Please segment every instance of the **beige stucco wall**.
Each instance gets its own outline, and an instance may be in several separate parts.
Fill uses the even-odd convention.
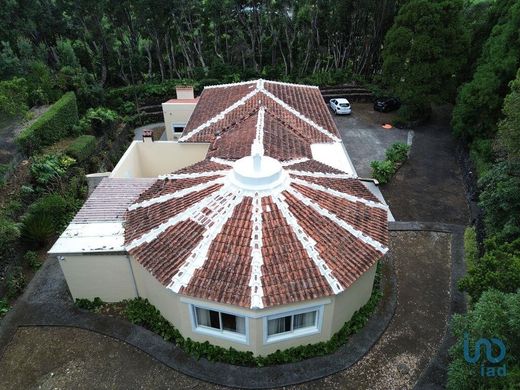
[[[118,302],[125,299],[135,298],[137,296],[128,257],[125,255],[67,255],[60,258],[59,263],[63,272],[73,298],[86,298],[91,299],[98,297],[107,302]]]
[[[175,103],[162,103],[163,113],[167,138],[169,140],[173,140],[173,126],[186,126],[194,110],[197,103],[196,102],[190,103],[181,103],[177,102]]]
[[[326,341],[349,320],[353,313],[367,302],[371,293],[375,270],[375,265],[353,285],[348,289],[338,296],[295,304],[279,306],[273,308],[261,310],[253,310],[182,296],[174,293],[161,284],[133,258],[132,265],[139,295],[148,300],[161,311],[162,315],[172,323],[184,336],[200,342],[208,341],[212,344],[221,346],[226,348],[231,347],[241,351],[252,351],[256,355],[266,355],[274,352],[279,349],[284,349],[299,345]],[[264,343],[264,316],[320,305],[323,305],[322,329],[320,333],[284,340],[273,343]],[[242,316],[248,317],[248,344],[247,344],[199,333],[193,330],[190,308],[190,304],[193,304]]]
[[[110,177],[118,177],[122,178],[137,177],[156,177],[160,175],[168,174],[203,160],[207,153],[210,144],[194,143],[181,143],[166,141],[134,141],[125,153],[112,172]]]
[[[366,272],[352,285],[344,291],[335,297],[334,311],[331,323],[331,335],[335,333],[351,318],[355,311],[356,311],[367,303],[371,295],[377,264],[375,264]]]
[[[376,268],[375,265],[350,287],[337,296],[302,303],[278,306],[261,310],[254,310],[192,298],[175,293],[161,284],[132,257],[123,255],[67,255],[59,260],[73,298],[86,298],[91,299],[98,297],[107,302],[115,302],[140,296],[149,300],[184,336],[200,342],[208,341],[212,344],[226,348],[231,347],[241,351],[251,351],[256,355],[264,355],[295,346],[326,341],[350,319],[353,313],[365,304],[370,297]],[[323,306],[323,313],[321,323],[321,332],[270,343],[264,341],[265,316],[289,312],[314,306]],[[193,329],[190,304],[247,317],[248,331],[248,344],[200,333]]]

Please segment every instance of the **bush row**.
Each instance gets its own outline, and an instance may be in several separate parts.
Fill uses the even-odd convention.
[[[387,183],[400,166],[407,160],[410,146],[404,143],[397,142],[397,143],[392,144],[390,148],[386,152],[386,159],[382,161],[372,161],[371,165],[373,172],[372,174],[374,179],[376,179],[379,183],[383,184]]]
[[[97,142],[95,137],[91,135],[81,135],[74,140],[69,146],[66,150],[66,154],[75,159],[78,163],[82,163],[86,160],[93,155],[96,149]]]
[[[313,357],[326,355],[332,353],[347,342],[349,337],[363,328],[375,310],[382,296],[380,283],[381,277],[381,268],[378,263],[372,294],[368,302],[352,316],[350,320],[328,341],[294,347],[284,350],[279,350],[266,356],[255,356],[250,352],[238,351],[231,347],[227,349],[213,345],[206,341],[202,343],[194,341],[189,338],[185,339],[175,327],[161,315],[160,311],[153,306],[147,299],[138,298],[123,302],[125,307],[122,315],[132,323],[142,326],[160,335],[163,339],[174,343],[186,352],[198,359],[205,358],[211,361],[216,361],[245,366],[263,366],[296,362]],[[92,301],[85,299],[77,299],[76,304],[81,308],[93,311],[98,311],[104,306],[110,305],[102,302],[98,297]]]
[[[17,143],[26,155],[31,155],[38,151],[43,147],[53,144],[68,135],[78,120],[78,111],[76,97],[73,92],[68,92],[61,97],[52,107],[31,125],[22,131],[16,140]]]

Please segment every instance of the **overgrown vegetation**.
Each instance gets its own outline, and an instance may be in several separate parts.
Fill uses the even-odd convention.
[[[418,0],[411,0],[404,3],[400,8],[393,25],[385,36],[383,55],[384,60],[382,68],[383,74],[383,81],[399,95],[404,103],[398,113],[402,121],[412,121],[428,117],[431,110],[431,104],[454,100],[455,94],[459,80],[458,76],[466,61],[465,56],[468,44],[467,35],[462,17],[463,0],[444,0],[440,1]]]
[[[334,352],[348,341],[349,337],[363,328],[375,310],[382,296],[380,283],[381,277],[381,268],[378,263],[372,294],[369,300],[362,308],[355,312],[351,319],[328,341],[294,347],[283,350],[279,350],[266,356],[255,356],[250,352],[238,351],[231,347],[227,349],[213,345],[206,341],[202,343],[194,341],[189,338],[184,338],[176,328],[170,324],[152,304],[146,299],[138,298],[122,302],[124,306],[123,317],[133,323],[144,327],[158,334],[166,340],[174,343],[181,349],[198,359],[203,358],[213,361],[225,362],[231,364],[249,366],[263,366],[296,362],[313,357],[326,355]],[[97,297],[93,300],[83,299],[76,299],[76,305],[83,309],[98,312],[105,306],[110,306]]]
[[[65,94],[46,112],[35,122],[30,126],[24,129],[18,137],[16,141],[22,149],[27,155],[31,155],[40,150],[42,147],[50,145],[69,135],[73,127],[78,120],[78,109],[74,92],[70,92]]]
[[[89,135],[81,135],[75,139],[73,143],[66,149],[66,154],[70,156],[80,163],[83,163],[93,155],[96,149],[97,140],[95,136]]]
[[[386,159],[382,161],[371,161],[372,173],[372,177],[377,180],[381,184],[387,184],[399,167],[407,160],[410,146],[404,143],[396,142],[386,151]]]
[[[466,315],[455,315],[452,322],[453,331],[458,341],[450,352],[453,360],[449,367],[448,385],[449,390],[498,389],[516,389],[520,381],[520,337],[520,291],[513,293],[506,293],[491,289],[486,291]],[[469,345],[473,346],[479,338],[498,338],[504,342],[507,350],[504,360],[497,365],[486,361],[480,361],[476,364],[470,364],[464,359],[463,342],[465,333],[469,338]],[[480,374],[480,363],[490,366],[506,365],[507,374],[502,377],[485,377]]]

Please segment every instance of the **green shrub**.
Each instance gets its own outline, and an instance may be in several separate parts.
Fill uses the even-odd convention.
[[[84,116],[82,117],[77,126],[75,126],[74,131],[77,134],[81,134],[92,130],[96,134],[100,136],[111,132],[114,128],[116,123],[119,118],[118,113],[108,108],[100,107],[88,109]]]
[[[15,77],[10,80],[0,81],[0,117],[11,117],[25,114],[28,110],[27,101],[28,103],[28,94],[27,81],[22,78]]]
[[[476,263],[478,259],[478,249],[476,237],[476,231],[474,227],[469,227],[465,229],[464,236],[464,248],[466,264],[469,270],[473,267]]]
[[[490,290],[485,292],[475,306],[464,315],[455,314],[452,321],[452,328],[457,341],[450,351],[452,360],[449,366],[447,388],[451,390],[496,389],[517,389],[520,381],[520,292],[507,294],[494,290]],[[480,364],[490,365],[484,358],[484,354],[482,354],[481,360],[474,364],[470,364],[464,359],[463,346],[465,333],[468,335],[471,352],[476,341],[481,338],[498,338],[503,341],[506,347],[505,359],[499,365],[506,364],[507,374],[503,377],[485,377],[480,374]],[[492,354],[497,355],[496,351]]]
[[[459,282],[459,288],[464,291],[468,292],[473,301],[477,301],[484,292],[489,289],[495,289],[504,292],[514,292],[520,288],[520,237],[510,243],[499,243],[495,236],[486,241],[486,253],[468,269],[468,273]]]
[[[18,225],[13,221],[0,215],[0,260],[12,254],[14,250],[14,246],[20,236],[20,231]]]
[[[36,270],[40,268],[42,264],[39,259],[38,257],[38,253],[33,251],[27,251],[24,256],[23,259],[27,266],[33,270]]]
[[[386,159],[394,163],[400,163],[404,162],[408,158],[408,154],[411,147],[405,143],[397,142],[391,145],[389,149],[387,149],[386,154]]]
[[[47,244],[56,234],[56,228],[50,215],[43,215],[39,217],[29,214],[24,219],[22,222],[21,237],[30,247],[39,248]]]
[[[371,161],[372,174],[373,178],[377,180],[379,183],[383,184],[388,183],[390,179],[396,170],[396,166],[393,162],[388,160],[382,161]]]
[[[332,353],[348,341],[350,336],[364,327],[377,306],[382,296],[380,284],[381,269],[378,265],[374,282],[374,287],[369,301],[353,315],[350,321],[346,322],[343,326],[329,341],[295,347],[281,351],[279,350],[266,356],[255,356],[250,352],[237,351],[231,347],[227,349],[213,345],[206,341],[202,343],[194,341],[189,338],[185,339],[176,328],[167,321],[161,314],[147,299],[137,298],[132,300],[124,301],[125,306],[123,314],[126,319],[133,323],[144,327],[161,336],[164,340],[173,342],[183,350],[198,359],[202,357],[211,361],[219,361],[237,365],[252,366],[262,366],[295,362],[305,359]],[[76,300],[77,305],[88,310],[96,311],[105,304],[96,297],[93,302],[85,299]]]
[[[26,284],[26,281],[22,271],[21,267],[14,267],[7,273],[6,282],[6,295],[8,299],[13,299],[22,293],[24,288]]]
[[[504,161],[493,165],[483,177],[479,181],[479,185],[481,189],[480,200],[479,205],[483,208],[486,232],[489,236],[494,235],[501,240],[505,241],[512,240],[520,236],[520,177],[517,172],[520,172],[520,162],[508,162]]]
[[[75,162],[75,160],[65,155],[59,154],[50,154],[41,156],[33,157],[30,170],[34,180],[39,184],[45,186],[57,180],[66,173],[68,168],[72,166]]]
[[[72,218],[78,207],[77,202],[73,199],[65,198],[57,194],[52,194],[43,197],[29,207],[28,211],[22,220],[22,236],[26,242],[37,247],[44,245],[53,237],[61,232]]]
[[[0,319],[9,311],[10,307],[8,302],[4,299],[0,299]]]
[[[477,139],[471,143],[470,148],[470,157],[475,166],[479,178],[480,177],[484,176],[486,172],[490,169],[494,160],[493,144],[492,140],[481,139]]]
[[[78,111],[75,94],[72,92],[68,92],[61,97],[52,107],[31,125],[22,131],[16,140],[17,143],[25,154],[32,155],[43,147],[50,145],[60,140],[70,134],[72,128],[78,120]]]
[[[65,153],[81,163],[87,160],[91,156],[92,156],[96,149],[96,138],[91,135],[81,135],[75,139],[71,145],[70,144]]]
[[[86,310],[92,311],[96,311],[105,304],[99,297],[95,297],[92,301],[87,299],[84,299],[80,298],[75,300],[75,304],[80,308]]]

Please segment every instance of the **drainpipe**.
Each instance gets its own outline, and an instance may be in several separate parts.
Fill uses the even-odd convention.
[[[139,291],[137,285],[135,276],[131,262],[130,256],[127,254],[126,253],[126,257],[128,261],[129,266],[133,281],[134,285],[135,293],[137,297],[140,297]]]

